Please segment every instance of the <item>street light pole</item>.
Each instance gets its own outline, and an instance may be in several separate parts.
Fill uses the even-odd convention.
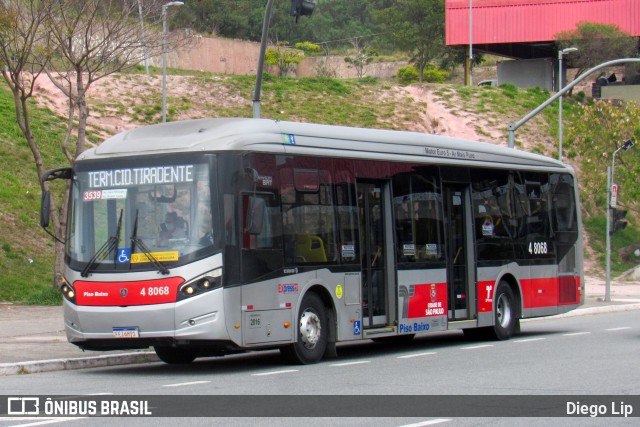
[[[269,28],[269,24],[273,0],[268,0],[266,5],[261,38],[261,42],[256,79],[253,97],[253,118],[260,118],[260,109],[261,91],[263,71],[267,40]]]
[[[253,103],[253,118],[260,118],[260,110],[261,90],[264,64],[271,11],[273,0],[267,0],[262,30],[260,50],[257,69],[255,86],[252,99]],[[296,16],[296,23],[298,20],[299,16],[311,15],[315,7],[315,0],[291,0],[291,16]]]
[[[635,145],[632,140],[627,140],[613,152],[611,167],[607,167],[607,198],[606,221],[606,270],[605,293],[605,302],[610,302],[611,300],[610,293],[611,271],[611,236],[612,232],[611,223],[611,216],[610,211],[615,208],[612,203],[612,188],[615,183],[614,179],[615,167],[615,158],[618,152],[622,150],[627,150]]]
[[[168,7],[173,6],[180,6],[184,4],[182,1],[174,1],[167,3],[162,6],[162,23],[163,27],[162,32],[162,123],[166,123],[166,49],[167,51],[166,42],[166,35],[167,31],[166,24],[167,11]]]
[[[473,0],[469,0],[469,69],[468,73],[469,79],[469,86],[473,86],[472,64],[473,60],[473,44],[472,40],[473,20],[473,15],[472,11],[473,7]]]
[[[144,30],[144,24],[143,13],[142,9],[141,0],[138,0],[138,6],[139,16],[141,28],[141,48],[143,49],[144,63],[147,77],[149,74],[149,64],[148,60],[147,53]]]
[[[558,128],[559,150],[559,154],[558,158],[562,163],[563,135],[563,121],[562,117],[563,111],[563,96],[559,96],[559,121]],[[558,62],[559,66],[558,71],[558,93],[562,90],[563,85],[562,80],[563,72],[562,61],[563,55],[578,50],[578,49],[574,47],[570,47],[560,50],[558,53]]]

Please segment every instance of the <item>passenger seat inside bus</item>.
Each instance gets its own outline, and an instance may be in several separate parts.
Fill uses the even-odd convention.
[[[296,234],[296,262],[327,262],[327,258],[324,246],[324,243],[319,236],[307,234]]]

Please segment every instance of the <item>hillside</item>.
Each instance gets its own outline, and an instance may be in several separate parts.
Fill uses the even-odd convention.
[[[417,84],[405,87],[372,79],[353,80],[276,78],[267,75],[263,84],[262,117],[378,128],[410,130],[455,136],[507,145],[506,130],[508,123],[519,119],[550,96],[540,89],[519,90],[514,87],[467,87],[451,84]],[[40,303],[48,298],[53,272],[53,247],[51,238],[39,228],[38,212],[40,196],[31,154],[15,125],[15,114],[3,85],[1,93],[0,107],[5,127],[0,132],[0,146],[4,172],[0,176],[0,227],[3,231],[1,239],[0,265],[6,280],[0,291],[0,301]],[[156,70],[150,77],[144,74],[119,74],[98,82],[92,88],[89,95],[91,141],[95,144],[112,134],[142,125],[160,122],[161,80]],[[168,76],[168,121],[206,117],[250,117],[252,110],[251,95],[255,77],[181,72]],[[45,168],[65,166],[57,146],[62,136],[66,107],[64,99],[50,82],[43,78],[37,84],[39,110],[33,115],[40,142],[45,148]],[[555,140],[557,109],[551,108],[543,114],[519,130],[516,137],[518,148],[555,156]]]
[[[403,87],[374,80],[348,80],[273,78],[267,76],[263,84],[262,115],[269,118],[426,132],[454,136],[506,145],[507,141],[506,129],[509,122],[517,120],[536,106],[529,101],[511,109],[513,95],[502,89],[486,87],[474,88],[443,84],[419,84]],[[158,74],[120,74],[97,82],[89,92],[90,126],[99,140],[121,131],[160,121],[161,79]],[[251,94],[255,78],[251,76],[234,76],[205,73],[196,73],[192,75],[167,75],[167,92],[168,120],[174,121],[194,118],[211,117],[252,116]],[[555,122],[536,119],[533,126],[517,135],[520,148],[542,152],[553,151],[550,126],[556,126]],[[66,101],[45,75],[37,84],[39,105],[64,116],[67,110]],[[531,90],[534,95],[540,95],[543,91]],[[538,99],[545,100],[549,94],[544,95]]]

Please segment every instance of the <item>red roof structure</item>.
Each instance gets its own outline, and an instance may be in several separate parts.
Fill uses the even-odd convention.
[[[469,22],[471,5],[473,30],[472,39],[474,49],[499,55],[517,58],[534,58],[554,56],[554,43],[556,34],[562,31],[575,30],[577,24],[584,21],[617,25],[621,30],[633,36],[640,36],[640,0],[446,0],[446,44],[451,46],[460,45],[469,45]]]

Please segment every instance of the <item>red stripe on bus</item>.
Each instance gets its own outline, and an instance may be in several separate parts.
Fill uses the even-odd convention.
[[[525,279],[520,279],[520,284],[522,289],[523,307],[527,309],[532,308],[552,307],[562,305],[579,304],[581,299],[580,280],[580,276],[563,276],[561,277],[556,277]],[[480,281],[478,284],[478,312],[490,312],[493,308],[493,299],[496,283],[495,281]]]
[[[158,304],[175,302],[178,289],[181,284],[184,283],[184,279],[180,277],[170,277],[159,279],[140,281],[118,282],[77,281],[72,284],[76,292],[76,304],[83,306],[121,306],[144,305]]]

